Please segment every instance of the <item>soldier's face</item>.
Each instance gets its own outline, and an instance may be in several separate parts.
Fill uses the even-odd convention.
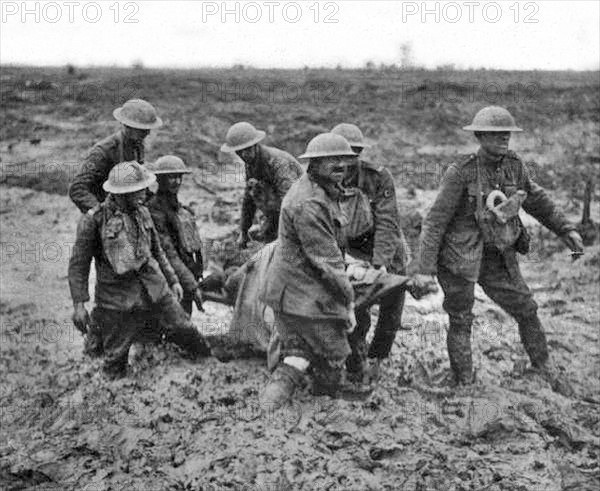
[[[118,203],[125,208],[130,210],[134,210],[138,208],[145,203],[147,194],[147,190],[145,189],[134,192],[116,195]]]
[[[235,152],[245,163],[249,163],[253,161],[255,159],[256,155],[256,145],[253,145],[253,146],[242,149],[236,152]]]
[[[159,190],[168,192],[173,194],[177,194],[180,188],[182,181],[182,174],[165,174],[157,176],[158,186],[159,184]]]
[[[331,182],[339,184],[342,182],[345,174],[345,168],[344,157],[326,157],[320,158],[319,164],[316,167],[316,174],[325,179]]]
[[[511,132],[479,132],[476,136],[483,150],[489,154],[495,156],[504,156],[508,151]]]
[[[344,176],[343,181],[348,182],[352,181],[356,176],[358,172],[358,159],[354,157],[349,157],[344,162]]]
[[[137,143],[141,143],[149,134],[150,130],[134,128],[125,125],[125,134],[127,138]]]

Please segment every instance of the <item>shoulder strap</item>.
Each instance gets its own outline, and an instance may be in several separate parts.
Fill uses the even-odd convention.
[[[125,161],[124,155],[123,142],[123,138],[121,134],[120,134],[118,138],[118,143],[119,159],[119,163],[121,163]]]
[[[479,159],[477,159],[476,162],[476,172],[477,186],[477,190],[476,203],[478,212],[481,213],[483,209],[482,194],[482,188],[480,170]]]

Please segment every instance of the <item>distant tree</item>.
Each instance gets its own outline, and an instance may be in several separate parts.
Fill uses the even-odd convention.
[[[413,51],[413,47],[411,42],[405,42],[400,45],[400,64],[403,69],[410,68],[414,67]]]

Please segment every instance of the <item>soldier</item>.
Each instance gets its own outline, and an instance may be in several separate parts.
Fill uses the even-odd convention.
[[[471,384],[473,377],[470,336],[473,318],[474,286],[477,281],[489,297],[517,320],[521,340],[534,367],[548,379],[556,390],[560,390],[560,380],[550,366],[546,337],[537,314],[537,305],[520,272],[516,252],[526,253],[529,246],[525,231],[517,215],[518,205],[563,239],[571,250],[580,252],[583,248],[581,238],[541,187],[532,180],[520,157],[508,148],[511,132],[520,132],[512,116],[505,108],[491,106],[481,110],[475,115],[472,124],[463,128],[473,132],[481,147],[477,152],[450,166],[443,177],[437,198],[424,221],[419,254],[420,272],[425,275],[436,275],[445,295],[443,306],[449,317],[447,344],[450,363],[455,382],[459,384]],[[508,197],[507,203],[517,203],[504,226],[488,221],[490,210],[485,210],[483,203],[489,194]]]
[[[263,213],[265,221],[262,228],[260,240],[264,242],[270,242],[276,239],[279,220],[279,212],[283,198],[290,187],[303,173],[303,169],[294,157],[286,152],[259,143],[266,135],[264,131],[257,130],[254,126],[246,122],[240,122],[231,126],[226,135],[226,141],[220,149],[224,152],[233,152],[245,162],[246,186],[243,199],[238,242],[239,247],[245,248],[249,240],[248,232],[252,224],[257,208]]]
[[[341,123],[330,131],[342,136],[347,140],[358,157],[346,160],[346,174],[341,184],[350,192],[361,191],[367,200],[355,199],[355,203],[365,203],[360,210],[356,205],[350,210],[348,219],[353,222],[349,227],[348,252],[351,256],[368,261],[377,269],[396,274],[404,274],[409,250],[399,223],[399,214],[393,177],[385,167],[371,163],[360,158],[360,154],[366,146],[361,130],[354,124]],[[361,309],[356,312],[357,327],[350,336],[352,352],[347,361],[347,370],[359,379],[363,374],[365,358],[368,358],[370,371],[377,378],[381,361],[389,356],[397,330],[401,328],[401,319],[405,294],[402,290],[397,293],[382,299],[373,339],[367,351],[365,339],[371,324],[370,308]]]
[[[278,235],[279,245],[275,251],[261,300],[273,309],[282,347],[281,352],[283,362],[278,365],[262,395],[262,403],[274,407],[284,404],[301,384],[307,369],[312,366],[315,393],[335,393],[339,385],[345,360],[350,351],[347,335],[348,329],[354,326],[354,292],[345,271],[343,247],[345,219],[338,201],[342,191],[340,184],[344,174],[344,158],[356,155],[342,136],[325,133],[317,136],[310,141],[304,154],[299,157],[309,159],[308,171],[291,187],[282,204],[280,226]]]
[[[70,198],[83,213],[87,213],[107,196],[102,187],[107,178],[110,171],[116,164],[127,161],[135,161],[144,165],[144,140],[152,129],[162,126],[162,120],[157,115],[155,108],[146,101],[139,99],[133,99],[128,101],[121,107],[114,110],[113,116],[123,124],[120,131],[98,142],[87,155],[79,172],[72,181],[69,191]]]
[[[202,245],[196,224],[194,212],[179,202],[178,195],[183,175],[192,172],[185,165],[182,159],[171,155],[167,155],[159,158],[156,162],[147,166],[157,177],[158,185],[158,192],[146,203],[160,237],[162,247],[169,261],[178,277],[184,292],[181,305],[190,316],[192,312],[192,303],[196,304],[198,310],[203,311],[202,302],[202,295],[200,286],[203,270]]]
[[[135,161],[118,164],[111,170],[103,188],[108,194],[107,199],[81,218],[78,226],[76,239],[69,265],[69,285],[74,307],[73,322],[81,332],[95,332],[95,337],[100,340],[105,358],[103,370],[109,378],[125,377],[129,350],[131,343],[142,340],[159,340],[155,319],[160,319],[160,325],[165,327],[165,339],[175,343],[195,357],[208,355],[209,349],[175,298],[183,296],[182,288],[161,247],[159,238],[148,210],[143,204],[147,187],[155,181],[155,177]],[[97,280],[95,290],[95,306],[90,318],[84,304],[89,300],[88,285],[90,265],[93,257],[95,261]]]

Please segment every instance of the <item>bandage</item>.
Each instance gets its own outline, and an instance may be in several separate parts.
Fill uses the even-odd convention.
[[[310,362],[304,358],[296,356],[288,356],[284,358],[283,362],[288,365],[293,367],[300,371],[304,372],[308,369]]]

